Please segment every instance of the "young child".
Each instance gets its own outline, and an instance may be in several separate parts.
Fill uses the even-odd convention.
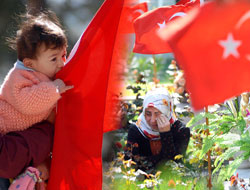
[[[54,80],[55,75],[64,65],[66,58],[67,39],[56,17],[50,14],[41,13],[39,16],[32,16],[28,14],[24,17],[24,21],[22,22],[15,38],[9,39],[10,45],[13,48],[17,51],[18,60],[17,61],[7,75],[0,89],[0,133],[5,134],[12,131],[19,131],[24,130],[32,126],[32,125],[48,118],[60,98],[62,93],[72,88],[71,86],[66,86],[62,80],[58,79]]]
[[[71,88],[71,87],[65,85],[63,81],[59,79],[53,80],[55,75],[64,65],[66,54],[67,40],[63,31],[60,27],[59,23],[54,17],[52,20],[44,14],[35,17],[28,15],[26,20],[21,24],[21,28],[17,32],[16,38],[10,40],[11,46],[17,50],[18,59],[14,66],[7,75],[0,89],[0,133],[4,134],[11,131],[17,131],[26,129],[36,123],[46,119],[60,98],[60,94]]]

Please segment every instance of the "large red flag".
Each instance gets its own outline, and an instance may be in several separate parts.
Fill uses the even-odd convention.
[[[197,5],[196,1],[192,1],[194,2],[187,3],[186,5],[175,5],[162,7],[149,11],[136,19],[134,23],[134,27],[136,36],[135,45],[133,51],[133,52],[137,53],[146,54],[155,54],[168,53],[172,52],[171,48],[159,37],[157,33],[160,29],[168,26],[168,23],[170,23],[177,17],[181,17],[185,16],[188,11],[192,8]]]
[[[121,22],[124,23],[121,27],[121,32],[124,33],[134,33],[134,28],[133,23],[136,18],[148,11],[148,7],[146,2],[142,3],[141,3],[134,5],[128,5],[124,7],[121,17]]]
[[[161,37],[168,39],[175,56],[178,62],[184,70],[187,82],[187,88],[190,93],[193,106],[197,110],[209,105],[220,103],[229,98],[236,96],[245,91],[250,91],[250,40],[249,36],[250,20],[250,3],[246,0],[239,0],[235,1],[229,1],[222,3],[219,1],[211,2],[205,5],[197,12],[193,18],[189,17],[182,18],[171,26],[169,26],[169,30],[165,30],[161,31]],[[175,30],[182,25],[183,27],[175,35],[171,37],[171,30]]]
[[[102,157],[101,159],[103,129],[108,89],[110,84],[110,76],[111,68],[117,62],[119,62],[119,55],[123,54],[121,46],[122,37],[119,33],[118,27],[121,13],[124,4],[124,0],[106,0],[86,30],[75,45],[68,59],[66,66],[57,74],[57,78],[63,79],[67,85],[74,85],[74,88],[63,94],[59,102],[58,102],[54,142],[52,164],[48,189],[53,190],[98,190],[102,189]],[[114,49],[119,47],[121,49]]]

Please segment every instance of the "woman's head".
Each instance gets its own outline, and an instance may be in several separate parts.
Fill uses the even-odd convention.
[[[145,119],[148,124],[153,130],[157,131],[158,129],[157,120],[156,118],[161,114],[162,114],[157,108],[149,106],[149,108],[148,106],[145,110]]]
[[[13,49],[17,50],[17,55],[19,60],[24,62],[26,65],[24,66],[33,67],[29,60],[26,64],[25,59],[32,60],[38,60],[44,54],[45,50],[49,50],[53,51],[57,50],[61,52],[65,52],[63,55],[66,53],[67,41],[66,37],[56,16],[50,12],[51,13],[42,13],[36,16],[26,15],[24,21],[21,23],[20,28],[17,32],[17,34],[14,39],[9,40],[10,45]],[[58,64],[62,64],[59,61]],[[55,58],[51,58],[51,60],[53,59]],[[59,69],[54,69],[57,70]]]
[[[143,103],[143,114],[147,123],[153,130],[157,130],[158,129],[156,119],[159,115],[164,114],[169,121],[171,121],[172,118],[173,120],[173,102],[171,97],[167,90],[164,88],[157,88],[153,90],[148,92],[145,97]]]

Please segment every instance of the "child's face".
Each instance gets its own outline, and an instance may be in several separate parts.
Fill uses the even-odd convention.
[[[66,47],[61,48],[57,49],[48,49],[43,43],[38,50],[37,58],[36,59],[32,59],[32,69],[33,69],[44,74],[50,78],[53,78],[58,71],[63,67],[66,59]]]

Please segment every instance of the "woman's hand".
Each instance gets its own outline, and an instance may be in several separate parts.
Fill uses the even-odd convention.
[[[170,123],[168,119],[167,119],[165,115],[161,114],[162,115],[159,115],[156,119],[158,127],[159,132],[166,132],[170,131]]]

